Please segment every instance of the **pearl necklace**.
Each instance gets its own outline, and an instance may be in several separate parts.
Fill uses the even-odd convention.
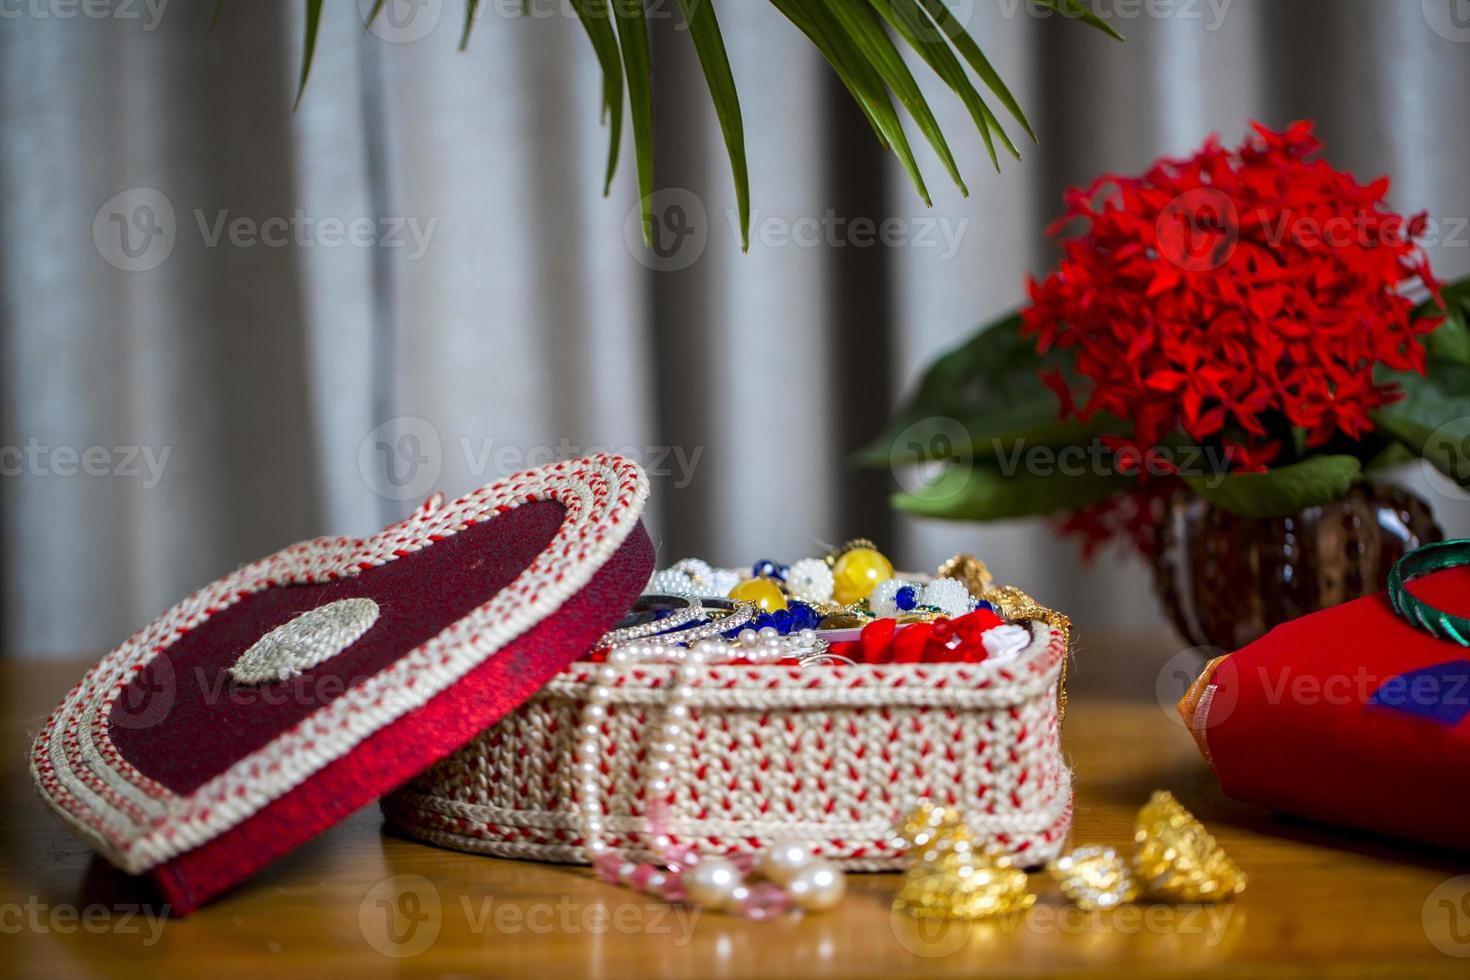
[[[703,856],[689,848],[676,846],[667,831],[665,818],[674,770],[673,758],[689,719],[693,690],[707,664],[741,661],[766,665],[793,658],[799,663],[826,658],[827,645],[809,629],[785,638],[769,627],[760,631],[745,629],[734,642],[703,638],[691,647],[655,638],[614,647],[597,671],[582,714],[576,757],[584,848],[599,878],[663,899],[738,913],[754,920],[774,919],[794,906],[805,911],[821,911],[837,905],[845,891],[845,877],[838,865],[809,853],[800,843],[776,842],[753,859]],[[652,864],[639,864],[618,855],[604,840],[605,823],[597,776],[600,769],[598,741],[621,670],[640,664],[673,664],[675,668],[662,722],[648,758],[652,774],[646,792],[654,850],[668,869]],[[748,884],[746,875],[753,870],[766,880]]]

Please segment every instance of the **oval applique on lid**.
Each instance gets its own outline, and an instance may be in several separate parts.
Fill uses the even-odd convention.
[[[561,669],[591,648],[635,600],[653,570],[653,548],[638,521],[649,489],[641,468],[620,456],[602,455],[543,467],[497,482],[449,504],[434,502],[370,538],[323,538],[298,544],[246,567],[191,596],[106,656],[55,711],[33,745],[32,774],[43,799],[88,843],[125,872],[153,874],[177,914],[187,912],[452,752],[518,706]]]

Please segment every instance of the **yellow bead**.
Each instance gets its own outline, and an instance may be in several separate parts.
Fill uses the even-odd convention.
[[[891,562],[881,553],[872,548],[855,548],[841,555],[834,565],[834,598],[838,603],[846,605],[867,598],[878,584],[895,576]]]
[[[786,597],[779,587],[768,578],[750,578],[741,582],[729,591],[729,598],[750,602],[760,610],[768,613],[786,609],[788,605]]]

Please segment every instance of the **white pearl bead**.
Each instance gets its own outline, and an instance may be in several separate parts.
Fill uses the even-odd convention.
[[[812,861],[813,857],[804,846],[793,842],[778,842],[765,850],[760,857],[758,868],[762,875],[773,882],[784,886],[791,881],[795,874]]]
[[[807,911],[823,911],[834,907],[841,899],[845,891],[845,880],[843,872],[835,865],[825,859],[813,858],[798,871],[785,886],[794,904]]]
[[[732,901],[737,888],[743,884],[739,870],[730,862],[721,858],[705,857],[681,875],[681,881],[688,899],[694,904],[714,908],[722,908]]]

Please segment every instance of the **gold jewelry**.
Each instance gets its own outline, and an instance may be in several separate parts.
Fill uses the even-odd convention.
[[[1135,901],[1138,896],[1138,888],[1130,873],[1128,863],[1111,847],[1090,845],[1075,849],[1071,853],[1048,862],[1047,869],[1068,899],[1085,911],[1110,908]]]
[[[904,884],[892,903],[893,910],[918,918],[969,920],[1023,911],[1033,906],[1036,896],[1028,891],[1026,871],[1014,867],[1011,858],[993,846],[977,850],[971,831],[954,808],[938,807],[925,799],[895,832],[899,839],[908,846],[911,862]]]
[[[1246,876],[1225,853],[1200,822],[1168,792],[1157,791],[1138,813],[1133,864],[1134,873],[1149,896],[1182,903],[1217,902],[1241,893],[1246,888]]]
[[[1113,848],[1094,845],[1085,846],[1047,864],[1047,869],[1065,895],[1084,910],[1109,908],[1141,898],[1179,903],[1220,902],[1244,892],[1247,878],[1199,822],[1169,792],[1160,790],[1139,811],[1136,819],[1135,850],[1131,862],[1126,862]]]

